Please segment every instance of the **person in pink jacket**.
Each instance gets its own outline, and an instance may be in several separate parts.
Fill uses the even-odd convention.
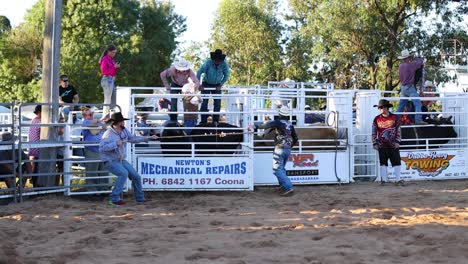
[[[120,66],[120,63],[116,63],[114,59],[117,53],[117,49],[115,45],[111,43],[107,47],[103,53],[99,61],[101,73],[102,74],[101,85],[103,89],[104,97],[104,104],[116,104],[115,78],[117,71]],[[103,114],[106,115],[109,111],[109,106],[104,106],[103,110]]]

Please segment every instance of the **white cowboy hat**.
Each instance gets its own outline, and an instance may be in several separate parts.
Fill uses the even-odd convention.
[[[434,84],[430,81],[425,81],[424,86],[425,87],[430,87],[435,88]]]
[[[183,58],[183,57],[179,57],[174,61],[173,65],[177,70],[181,71],[185,71],[190,69],[191,65],[192,64]]]
[[[194,93],[194,84],[192,83],[188,83],[183,86],[181,91],[183,92],[181,93]]]
[[[401,59],[399,60],[407,58],[411,56],[410,52],[406,49],[401,51],[401,56],[398,56],[398,59]]]
[[[193,105],[198,106],[200,104],[201,100],[202,99],[198,96],[194,96],[194,97],[190,99],[190,103]]]
[[[290,115],[290,111],[288,107],[286,106],[282,106],[279,111],[279,113],[278,111],[279,115],[284,116],[288,116]]]

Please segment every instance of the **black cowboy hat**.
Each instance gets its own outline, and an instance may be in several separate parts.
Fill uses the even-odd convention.
[[[378,103],[378,105],[374,105],[373,107],[383,108],[384,107],[390,108],[394,106],[393,105],[389,103],[389,101],[385,99],[380,99]]]
[[[221,49],[216,49],[215,52],[210,52],[210,58],[213,60],[218,60],[216,59],[223,61],[225,60],[226,54],[223,54]]]
[[[109,124],[109,123],[114,124],[121,121],[130,120],[128,119],[123,117],[122,113],[120,112],[115,112],[117,113],[113,113],[110,118],[106,123]]]

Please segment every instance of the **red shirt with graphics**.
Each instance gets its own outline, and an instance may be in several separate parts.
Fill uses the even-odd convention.
[[[382,114],[375,117],[373,122],[372,129],[372,141],[374,145],[377,144],[381,148],[394,148],[398,147],[394,144],[400,144],[401,138],[401,131],[398,118],[395,114],[389,113],[389,115],[385,117]]]

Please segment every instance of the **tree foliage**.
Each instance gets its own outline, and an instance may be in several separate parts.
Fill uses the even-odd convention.
[[[229,83],[244,85],[264,84],[269,80],[278,80],[281,76],[282,63],[281,58],[282,51],[279,42],[281,35],[281,23],[275,18],[276,1],[234,0],[225,0],[220,3],[213,25],[213,36],[212,49],[220,48],[227,54],[229,63],[231,68],[231,75]]]
[[[72,84],[77,88],[82,102],[96,103],[101,102],[103,97],[100,83],[99,58],[108,44],[113,42],[118,48],[118,54],[116,60],[122,63],[116,79],[116,85],[135,86],[157,86],[162,85],[158,74],[171,63],[171,54],[177,47],[176,37],[186,30],[185,19],[175,13],[172,4],[164,1],[134,0],[63,0],[63,6],[60,74],[68,74]],[[40,85],[33,87],[27,85],[33,81],[38,82],[41,78],[32,74],[24,74],[34,68],[40,75],[40,65],[33,67],[31,63],[36,64],[37,60],[30,60],[34,56],[40,59],[44,25],[44,0],[40,0],[27,14],[26,21],[15,28],[8,34],[7,53],[12,55],[6,59],[7,66],[0,68],[0,85],[7,81],[16,85],[28,86],[32,94],[37,95],[36,89],[39,89],[39,95],[34,97],[25,97],[20,94],[16,94],[12,86],[5,87],[1,92],[22,101],[34,101],[40,99]],[[34,43],[34,45],[17,45],[17,40],[14,36],[20,37],[22,43]],[[24,30],[32,30],[34,34],[29,34]],[[5,101],[5,97],[1,96],[1,100]]]
[[[390,91],[398,85],[397,70],[397,57],[402,49],[407,49],[415,51],[428,59],[429,67],[436,67],[434,57],[438,53],[436,39],[440,40],[457,26],[456,21],[460,21],[463,13],[467,8],[462,5],[451,5],[452,1],[414,0],[394,0],[390,1],[368,0],[355,1],[351,0],[309,0],[303,1],[289,0],[293,15],[301,24],[297,31],[303,39],[313,39],[314,44],[311,50],[316,64],[328,70],[319,73],[319,78],[335,82],[338,87],[348,88],[356,84],[358,88],[384,87]],[[441,21],[428,20],[428,16],[443,17]],[[434,34],[432,26],[438,27]]]

